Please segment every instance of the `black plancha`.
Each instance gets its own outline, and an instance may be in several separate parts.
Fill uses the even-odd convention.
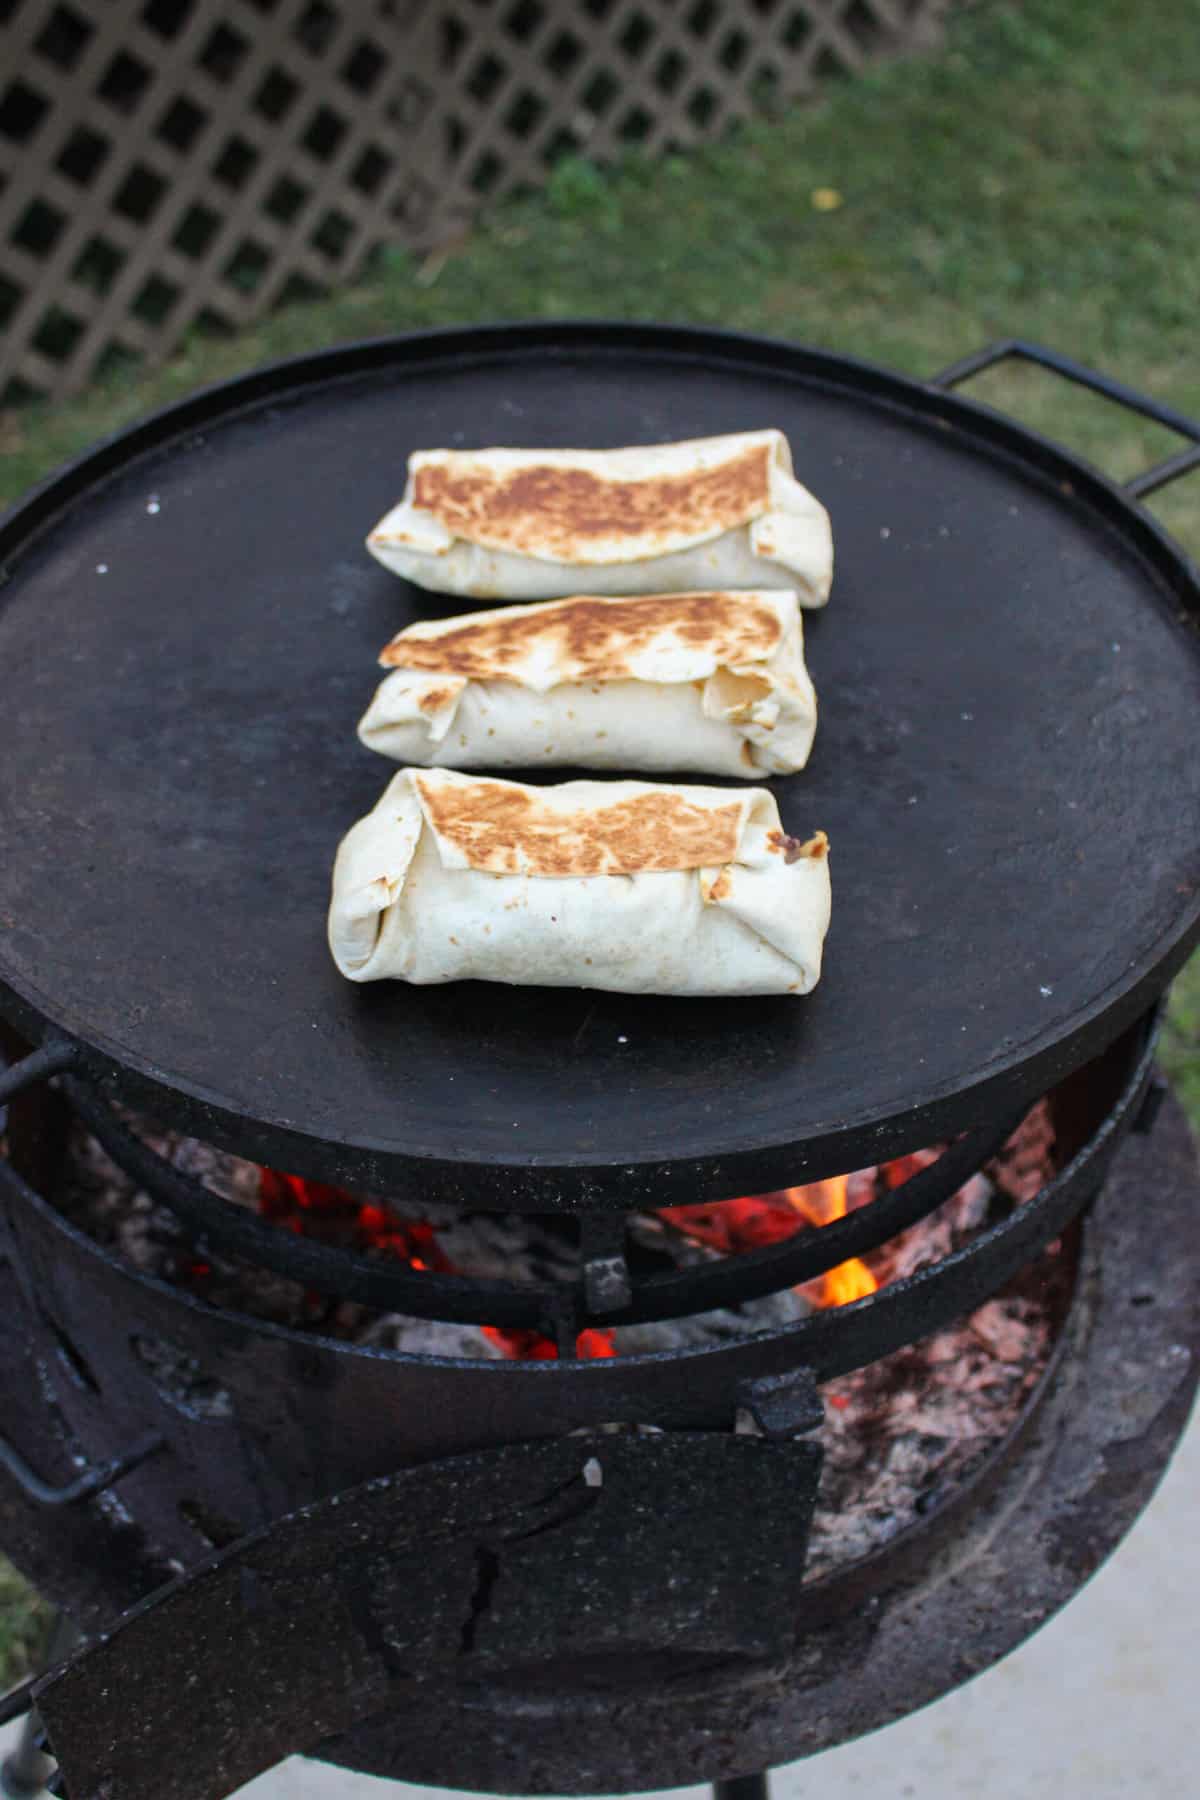
[[[1200,761],[1192,754],[1200,689],[1195,579],[1184,560],[1125,494],[1021,428],[941,392],[832,356],[714,332],[618,326],[542,325],[414,337],[333,351],[250,376],[158,415],[53,479],[0,529],[0,998],[27,1038],[77,1041],[90,1071],[165,1120],[259,1160],[363,1189],[418,1185],[431,1196],[511,1207],[641,1205],[759,1190],[867,1163],[955,1133],[987,1113],[1032,1099],[1144,1012],[1183,958],[1200,925]],[[838,568],[829,613],[805,619],[823,714],[810,770],[773,783],[788,830],[830,832],[835,903],[824,979],[810,1000],[688,1001],[488,986],[353,988],[333,970],[322,932],[335,844],[393,773],[354,739],[383,641],[411,618],[456,608],[380,570],[361,547],[364,533],[402,488],[406,453],[422,444],[620,444],[771,425],[788,432],[800,474],[833,512]]]

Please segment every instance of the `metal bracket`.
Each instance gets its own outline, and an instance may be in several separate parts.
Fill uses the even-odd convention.
[[[739,1408],[748,1413],[765,1438],[777,1442],[789,1441],[824,1424],[824,1408],[813,1369],[802,1366],[790,1371],[745,1382],[738,1389]]]
[[[33,1688],[42,1677],[44,1671],[27,1677],[0,1698],[0,1728],[28,1714],[33,1709]]]
[[[1169,406],[1141,394],[1130,387],[1044,347],[1016,338],[996,342],[954,363],[928,381],[928,386],[946,391],[1009,359],[1030,362],[1188,439],[1189,446],[1122,484],[1126,493],[1140,500],[1200,465],[1200,423]]]
[[[596,1315],[621,1312],[632,1304],[633,1288],[625,1254],[625,1216],[617,1214],[586,1214],[581,1222],[581,1245],[584,1295],[588,1311]]]
[[[36,1474],[7,1440],[0,1436],[0,1466],[10,1474],[28,1498],[44,1506],[67,1506],[94,1497],[112,1486],[166,1446],[163,1437],[156,1433],[142,1439],[124,1456],[86,1470],[73,1480],[60,1486],[48,1483]]]
[[[33,1085],[77,1066],[80,1059],[79,1047],[64,1040],[52,1040],[0,1072],[0,1108]]]

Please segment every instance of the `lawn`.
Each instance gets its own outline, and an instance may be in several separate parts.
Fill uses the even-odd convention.
[[[13,1568],[0,1556],[0,1695],[27,1672],[40,1652],[49,1618],[49,1611],[41,1601],[36,1600]]]
[[[443,260],[384,252],[363,281],[335,297],[287,309],[234,338],[196,337],[161,370],[125,366],[71,405],[0,413],[0,501],[10,500],[47,470],[97,437],[198,386],[263,361],[352,337],[481,319],[581,315],[701,321],[800,339],[927,375],[996,336],[1034,337],[1200,416],[1200,365],[1194,350],[1200,283],[1200,63],[1195,56],[1196,0],[1158,0],[1151,22],[1126,0],[1028,0],[1022,5],[978,4],[954,20],[944,52],[828,87],[821,101],[744,129],[719,148],[655,163],[637,159],[604,173],[580,161],[560,165],[546,193],[498,207],[464,245]],[[1175,446],[1168,436],[1034,371],[1006,370],[977,383],[974,394],[1017,413],[1122,477]],[[1200,1125],[1200,961],[1177,984],[1164,1058]],[[1192,553],[1200,553],[1200,473],[1154,504]],[[0,1584],[0,1684],[18,1668],[29,1630]]]

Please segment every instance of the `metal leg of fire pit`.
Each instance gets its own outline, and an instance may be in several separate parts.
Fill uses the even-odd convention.
[[[740,1777],[714,1782],[713,1787],[714,1800],[769,1800],[769,1779],[767,1771],[759,1774]]]
[[[39,1714],[34,1710],[26,1714],[14,1751],[0,1764],[0,1793],[8,1800],[30,1800],[44,1791],[51,1765],[43,1749],[43,1730]]]
[[[0,1794],[7,1800],[31,1800],[45,1790],[52,1763],[44,1752],[44,1735],[41,1719],[35,1709],[27,1714],[15,1749],[0,1765]],[[73,1646],[79,1633],[65,1613],[57,1613],[50,1627],[43,1648],[42,1667],[49,1667],[62,1659]]]

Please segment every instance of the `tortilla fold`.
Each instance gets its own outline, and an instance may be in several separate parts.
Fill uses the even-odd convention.
[[[824,605],[832,582],[832,534],[827,510],[794,477],[789,443],[781,431],[770,429],[681,442],[601,451],[494,448],[471,451],[427,450],[410,456],[405,496],[378,523],[367,539],[368,550],[390,570],[432,591],[481,599],[538,600],[586,592],[597,595],[663,594],[708,589],[794,587],[807,607]]]
[[[358,727],[363,744],[402,763],[462,768],[532,768],[542,765],[665,773],[683,771],[746,777],[795,772],[807,763],[816,726],[816,697],[804,661],[802,624],[794,590],[605,599],[588,596],[416,623],[398,634],[379,659],[389,670]]]
[[[820,831],[804,842],[782,831],[775,798],[768,790],[582,781],[541,788],[445,770],[404,769],[395,775],[373,811],[351,828],[337,852],[328,927],[331,952],[341,973],[357,983],[392,977],[421,985],[473,978],[525,985],[568,986],[624,992],[705,996],[805,994],[817,983],[830,910],[827,840]]]

